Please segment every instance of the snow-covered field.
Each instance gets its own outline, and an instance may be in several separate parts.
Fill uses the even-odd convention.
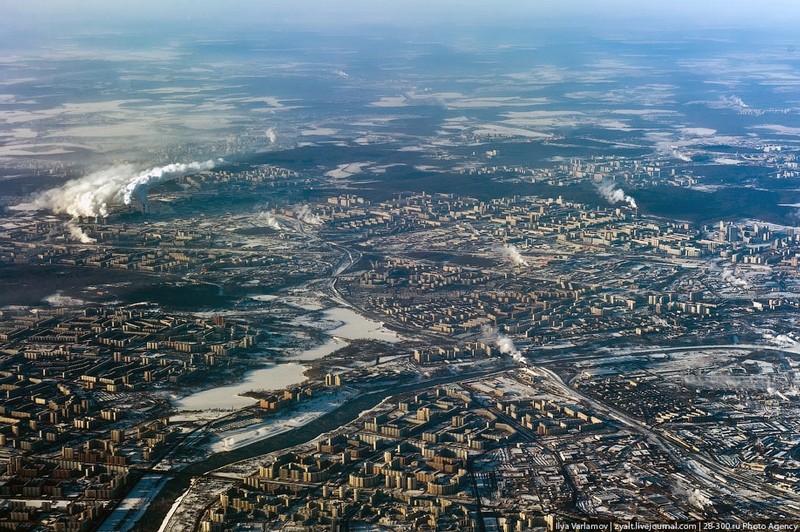
[[[211,444],[211,449],[214,453],[234,450],[310,423],[327,413],[335,409],[343,404],[357,392],[349,390],[343,390],[334,395],[329,395],[305,401],[288,411],[271,417],[268,421],[240,429],[214,434],[215,441]]]

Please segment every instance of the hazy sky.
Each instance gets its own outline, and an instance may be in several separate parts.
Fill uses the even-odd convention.
[[[388,24],[399,26],[471,25],[590,25],[595,26],[636,24],[633,28],[660,27],[699,28],[732,27],[790,28],[800,22],[800,9],[796,0],[771,0],[767,3],[748,0],[674,0],[670,1],[624,0],[483,0],[412,0],[392,1],[370,0],[238,0],[219,1],[185,0],[38,0],[23,2],[16,0],[0,0],[0,24],[10,29],[26,30],[37,27],[51,31],[59,27],[66,33],[78,27],[98,26],[116,29],[142,23],[174,25],[176,32],[189,25],[198,30],[207,26],[251,28],[287,27],[336,30],[352,29],[361,25]]]

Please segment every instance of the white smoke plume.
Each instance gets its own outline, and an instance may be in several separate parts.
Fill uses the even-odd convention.
[[[749,289],[750,285],[748,281],[742,277],[738,277],[736,273],[733,269],[729,268],[723,268],[721,276],[721,280],[726,283],[729,283],[730,285],[744,289]]]
[[[519,353],[510,337],[503,335],[498,334],[495,340],[496,345],[502,354],[507,354],[514,355]]]
[[[728,106],[732,108],[741,109],[748,109],[751,107],[745,103],[740,97],[734,95],[729,97],[723,96],[719,99],[721,103]]]
[[[600,193],[609,203],[616,204],[622,202],[626,203],[633,208],[638,208],[635,199],[625,193],[622,189],[615,187],[614,183],[610,181],[601,181],[597,186],[597,188]]]
[[[692,158],[688,155],[680,151],[679,151],[677,147],[672,148],[672,156],[677,159],[686,162],[692,162]]]
[[[495,341],[497,346],[501,353],[510,355],[515,361],[524,365],[527,365],[527,361],[516,347],[510,337],[505,335],[499,334]]]
[[[774,381],[770,375],[755,375],[743,376],[721,375],[686,375],[680,378],[685,387],[701,390],[727,390],[759,392],[767,391],[769,394],[768,388]]]
[[[310,225],[320,225],[324,222],[318,215],[314,214],[309,206],[305,204],[295,207],[294,212],[297,219],[301,221]]]
[[[495,345],[502,354],[510,355],[516,362],[527,365],[527,361],[516,347],[512,339],[504,334],[499,334],[497,330],[492,327],[486,326],[482,329],[483,336],[487,338],[493,338]]]
[[[528,263],[521,254],[518,249],[514,245],[510,244],[505,244],[495,248],[496,250],[504,260],[508,261],[517,266],[528,266]]]
[[[692,492],[688,500],[693,505],[699,509],[704,510],[708,508],[715,508],[712,500],[707,492],[696,488]]]
[[[69,234],[73,239],[78,241],[82,243],[94,243],[97,241],[90,237],[85,233],[81,227],[76,224],[72,222],[65,223],[65,228],[68,230]]]
[[[277,140],[277,136],[275,132],[271,127],[270,129],[266,130],[265,135],[271,144],[275,144]]]
[[[60,290],[53,294],[49,295],[41,300],[53,307],[73,307],[85,305],[85,301],[65,295]]]
[[[281,226],[279,222],[275,216],[271,213],[267,211],[262,211],[255,217],[255,221],[257,224],[277,230],[281,230]]]
[[[797,346],[798,342],[791,337],[785,334],[773,334],[773,333],[764,331],[761,336],[769,343],[780,347],[787,348],[793,348]]]
[[[109,205],[118,204],[130,205],[133,197],[146,204],[147,189],[155,184],[186,175],[213,169],[217,163],[223,161],[219,159],[202,162],[176,163],[139,172],[131,165],[120,165],[93,173],[83,177],[69,181],[59,187],[42,192],[29,204],[15,206],[16,210],[46,209],[54,212],[67,214],[75,218],[83,216],[107,216]]]

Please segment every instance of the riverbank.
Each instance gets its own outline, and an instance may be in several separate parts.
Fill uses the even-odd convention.
[[[157,531],[176,500],[186,491],[194,477],[200,476],[230,464],[308,442],[322,434],[335,430],[353,421],[366,413],[388,397],[439,385],[476,378],[504,371],[509,367],[494,359],[494,368],[417,382],[406,385],[370,392],[354,398],[335,410],[328,412],[311,423],[232,451],[215,454],[201,463],[195,463],[176,473],[155,498],[140,522],[133,530],[141,532]]]

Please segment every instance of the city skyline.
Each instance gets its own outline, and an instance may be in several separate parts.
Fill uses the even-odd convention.
[[[0,6],[0,527],[82,531],[375,530],[630,530],[639,522],[677,530],[754,530],[763,525],[794,527],[800,518],[800,336],[796,328],[800,297],[800,46],[794,27],[800,14],[790,2],[570,2],[153,2],[48,1]]]

